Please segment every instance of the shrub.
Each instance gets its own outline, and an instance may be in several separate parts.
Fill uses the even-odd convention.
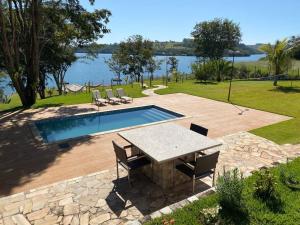
[[[51,88],[47,90],[48,97],[49,95],[51,97],[52,96],[54,92],[54,88]]]
[[[288,187],[293,190],[300,190],[300,181],[295,172],[291,170],[289,166],[290,164],[291,163],[287,162],[286,166],[280,168],[280,179],[281,183],[282,183]]]
[[[266,203],[267,207],[273,211],[282,211],[282,201],[279,194],[277,193],[276,189],[276,185],[277,185],[275,176],[271,173],[269,169],[261,169],[261,170],[254,173],[257,178],[256,178],[254,186],[254,196],[262,200]]]
[[[234,212],[238,213],[243,211],[244,207],[242,199],[242,193],[244,186],[243,178],[242,174],[237,170],[239,169],[233,169],[235,170],[231,171],[224,172],[223,176],[220,176],[218,179],[216,188],[218,197],[219,204],[223,210]]]
[[[208,66],[210,65],[199,63],[195,63],[191,65],[193,75],[194,75],[196,79],[202,81],[206,82],[208,79],[212,78],[211,74],[213,73],[213,69]]]
[[[174,225],[175,224],[175,220],[173,219],[163,219],[162,221],[162,225]]]
[[[201,224],[205,225],[216,224],[219,222],[219,213],[220,207],[218,206],[212,208],[208,208],[201,210],[200,215],[200,220]]]
[[[254,173],[255,175],[256,173],[257,178],[254,185],[254,192],[255,196],[260,198],[263,199],[268,199],[275,195],[276,194],[275,187],[276,183],[274,175],[267,169],[261,169],[261,170]]]

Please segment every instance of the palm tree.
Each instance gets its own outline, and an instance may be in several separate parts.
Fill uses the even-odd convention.
[[[266,44],[261,46],[260,49],[266,53],[266,57],[269,62],[270,67],[274,73],[274,81],[273,85],[276,86],[277,84],[277,75],[279,75],[285,72],[291,60],[290,54],[291,52],[291,48],[287,39],[282,39],[284,40],[277,40],[275,44],[276,45]]]

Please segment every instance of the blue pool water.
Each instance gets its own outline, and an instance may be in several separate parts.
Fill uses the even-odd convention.
[[[63,140],[87,135],[95,133],[108,131],[134,126],[146,124],[178,118],[184,116],[182,115],[156,106],[150,105],[152,106],[147,106],[134,108],[117,110],[104,112],[94,113],[82,115],[39,121],[35,123],[37,128],[45,142],[49,143]]]

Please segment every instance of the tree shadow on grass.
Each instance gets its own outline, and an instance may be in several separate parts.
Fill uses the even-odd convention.
[[[278,86],[274,88],[268,91],[278,92],[287,93],[300,93],[300,88],[298,87],[290,87]]]
[[[200,81],[195,81],[194,84],[198,84],[209,85],[217,85],[218,83],[217,82],[207,81],[208,82]]]
[[[264,199],[266,200],[260,199],[265,205],[266,205],[268,209],[274,213],[284,213],[284,204],[281,198],[279,197],[281,196],[275,195],[277,196],[272,196],[268,198],[270,199]]]
[[[224,224],[241,225],[246,225],[250,224],[249,215],[247,210],[245,209],[243,209],[239,211],[235,211],[231,210],[221,209],[220,212],[220,217],[221,223],[219,224]]]

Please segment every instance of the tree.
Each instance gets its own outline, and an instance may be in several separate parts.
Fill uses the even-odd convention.
[[[110,70],[110,71],[114,72],[117,76],[117,78],[119,81],[123,70],[124,69],[122,64],[120,60],[120,56],[118,54],[120,53],[117,51],[116,50],[108,60],[105,60],[105,62],[108,66]]]
[[[56,49],[54,45],[52,49],[52,55],[49,51],[48,53],[50,54],[47,54],[48,58],[45,62],[49,64],[42,64],[45,70],[42,74],[48,74],[52,76],[58,89],[59,95],[62,95],[65,82],[65,76],[68,69],[72,64],[74,62],[78,59],[77,58],[74,53],[74,49],[66,46],[64,47],[61,46],[57,48]]]
[[[150,75],[149,79],[150,83],[150,88],[152,85],[153,75],[156,70],[160,70],[161,69],[161,65],[163,61],[161,60],[156,60],[152,57],[147,61],[146,70]]]
[[[149,61],[153,56],[153,43],[148,40],[144,40],[142,36],[138,35],[130,36],[126,41],[120,43],[118,49],[114,52],[118,59],[122,68],[122,73],[130,76],[131,80],[135,79],[138,83],[141,81],[143,87],[143,78],[142,76],[146,69],[146,67]]]
[[[32,0],[16,1],[8,0],[6,1],[0,0],[0,42],[2,50],[0,53],[3,60],[2,69],[8,74],[11,79],[12,83],[20,97],[21,101],[24,106],[30,106],[35,103],[36,97],[36,88],[38,83],[39,73],[40,35],[40,16],[41,0]]]
[[[195,46],[196,46],[195,53],[197,57],[201,57],[205,59],[213,60],[216,64],[218,71],[217,81],[221,81],[221,61],[224,55],[226,50],[233,49],[237,47],[241,39],[241,34],[239,25],[235,24],[233,21],[226,19],[219,19],[217,18],[211,21],[207,21],[196,24],[191,34],[194,38]]]
[[[207,80],[211,78],[212,78],[214,72],[214,68],[209,64],[211,64],[210,62],[204,63],[206,62],[199,63],[199,62],[197,63],[193,63],[191,66],[192,72],[196,79],[200,81],[204,81],[206,83]]]
[[[168,58],[167,65],[169,65],[169,67],[168,72],[172,73],[175,69],[177,72],[179,60],[174,56],[172,56]]]
[[[290,63],[291,57],[291,49],[286,38],[282,40],[276,40],[275,45],[267,44],[261,46],[260,49],[266,53],[266,57],[269,63],[271,69],[274,75],[274,81],[273,85],[275,86],[277,85],[278,75],[280,75],[286,71]]]
[[[300,60],[300,36],[294,36],[289,40],[289,44],[292,48],[292,57],[297,60]]]
[[[65,82],[64,80],[66,72],[68,69],[77,58],[75,54],[75,49],[85,46],[88,53],[88,57],[96,57],[95,46],[99,46],[93,42],[101,37],[110,31],[104,25],[108,23],[108,19],[111,14],[106,10],[96,10],[92,12],[86,11],[82,6],[78,5],[73,9],[68,8],[71,6],[65,6],[51,1],[43,6],[44,13],[48,18],[44,20],[43,33],[47,34],[47,39],[43,43],[43,49],[41,57],[41,66],[43,69],[40,73],[40,80],[44,81],[46,76],[53,76],[55,82],[58,88],[59,94],[62,94],[62,89]],[[40,89],[44,89],[45,85],[44,83],[40,82]]]
[[[36,100],[36,92],[39,91],[42,97],[44,91],[46,76],[47,66],[54,62],[55,57],[51,57],[52,61],[49,61],[49,55],[53,54],[51,47],[55,46],[63,48],[67,46],[73,48],[86,45],[100,38],[109,31],[106,27],[110,13],[108,10],[96,10],[90,13],[83,8],[77,0],[52,1],[48,0],[24,0],[20,1],[8,0],[6,1],[0,0],[0,43],[3,51],[0,51],[0,56],[5,62],[0,65],[4,71],[8,74],[14,87],[19,95],[23,105],[28,107],[34,104]]]

